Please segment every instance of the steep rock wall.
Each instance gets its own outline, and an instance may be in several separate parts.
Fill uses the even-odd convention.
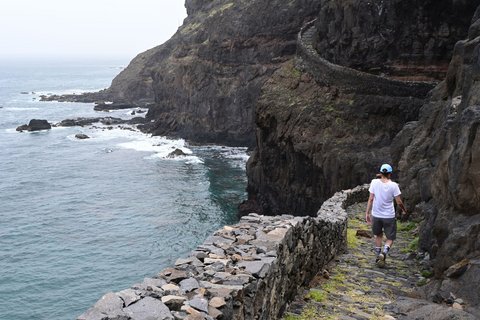
[[[221,143],[232,145],[252,145],[254,141],[254,106],[264,82],[281,63],[289,59],[294,55],[296,46],[296,35],[303,24],[317,14],[319,7],[319,0],[271,1],[267,2],[258,0],[246,1],[215,0],[211,1],[187,0],[186,5],[188,16],[176,34],[164,44],[140,54],[114,79],[110,88],[91,97],[93,99],[107,98],[115,102],[146,103],[153,103],[147,116],[149,123],[144,129],[154,134],[179,136],[197,142]]]
[[[480,54],[480,6],[475,13],[467,39],[456,44],[446,80],[435,89],[431,100],[422,109],[419,121],[412,123],[399,134],[393,146],[394,153],[398,157],[402,183],[405,187],[405,194],[411,206],[416,205],[419,212],[423,213],[425,220],[421,237],[421,247],[436,258],[435,268],[438,277],[449,266],[465,258],[474,258],[480,256],[480,134],[478,129],[480,125]]]
[[[480,1],[446,0],[393,0],[349,1],[323,0],[316,24],[318,42],[316,46],[318,52],[322,52],[326,59],[335,63],[376,73],[381,73],[400,78],[421,79],[427,79],[431,78],[443,80],[449,63],[455,42],[464,37],[470,25],[470,18]]]

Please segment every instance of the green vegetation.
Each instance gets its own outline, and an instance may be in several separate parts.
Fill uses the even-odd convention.
[[[347,242],[348,248],[356,248],[359,246],[359,242],[356,236],[356,230],[352,229],[347,229]]]
[[[429,270],[422,270],[421,275],[423,276],[421,277],[427,278],[431,278],[433,276],[433,272]]]
[[[415,222],[411,221],[405,222],[400,222],[400,220],[397,224],[397,230],[401,232],[406,231],[410,231],[416,228],[417,224]]]
[[[287,314],[284,319],[285,320],[309,320],[320,319],[320,316],[318,312],[315,307],[316,306],[310,305],[303,310],[301,315],[297,315]],[[322,317],[322,319],[326,319],[324,318]]]
[[[415,252],[418,250],[419,238],[417,235],[411,242],[410,242],[406,248],[402,248],[400,251],[403,253],[406,253]]]
[[[326,300],[327,295],[325,291],[318,290],[316,289],[311,289],[307,295],[306,298],[313,300],[317,302],[322,302]]]

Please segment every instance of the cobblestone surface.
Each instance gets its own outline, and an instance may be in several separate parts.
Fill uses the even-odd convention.
[[[348,252],[339,256],[315,277],[309,288],[292,303],[284,318],[288,320],[299,319],[340,319],[345,320],[358,319],[396,319],[394,312],[389,312],[391,304],[395,301],[397,296],[415,297],[415,287],[426,281],[421,274],[421,263],[416,259],[409,258],[408,250],[414,248],[415,238],[415,225],[399,223],[399,229],[396,241],[390,251],[385,268],[380,268],[375,265],[375,256],[372,250],[373,246],[373,239],[362,236],[357,236],[357,230],[361,230],[368,235],[370,227],[364,222],[364,215],[366,203],[351,205],[347,210],[349,216],[348,239]]]

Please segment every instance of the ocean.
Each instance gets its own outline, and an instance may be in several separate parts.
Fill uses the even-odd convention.
[[[96,126],[78,127],[55,127],[50,130],[37,132],[17,132],[15,127],[28,123],[30,119],[45,119],[53,123],[69,118],[107,116],[130,118],[132,109],[107,113],[93,111],[93,104],[79,103],[39,102],[39,95],[46,94],[78,93],[106,88],[128,61],[0,61],[0,319],[12,320],[35,319],[73,319],[85,311],[107,292],[121,290],[154,275],[190,251],[216,229],[237,222],[236,207],[246,196],[245,164],[247,159],[246,148],[230,148],[218,146],[190,146],[185,141],[150,136],[129,128]],[[188,156],[171,159],[166,156],[176,148],[182,149]],[[74,138],[77,133],[87,134],[91,139],[81,140]]]

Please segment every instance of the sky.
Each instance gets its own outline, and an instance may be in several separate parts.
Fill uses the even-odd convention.
[[[158,45],[169,39],[182,23],[186,13],[183,0],[0,0],[0,59],[15,58],[66,58],[85,58],[130,59],[139,53]]]

